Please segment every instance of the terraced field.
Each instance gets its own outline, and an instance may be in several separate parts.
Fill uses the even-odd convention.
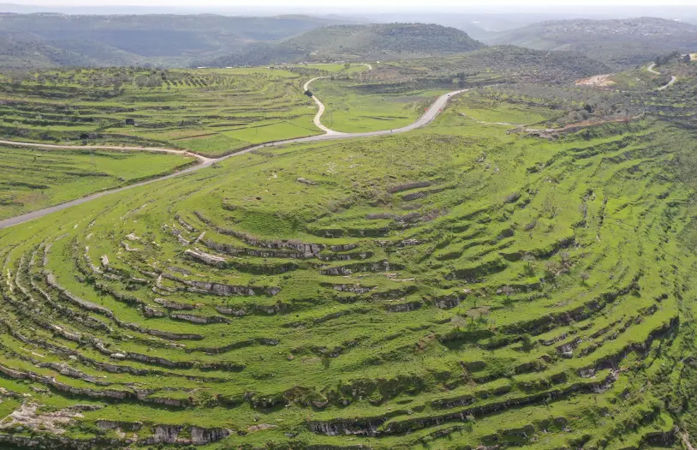
[[[343,132],[363,132],[399,128],[409,124],[417,119],[435,98],[448,90],[423,90],[407,91],[403,89],[398,92],[382,92],[375,89],[367,89],[367,85],[358,79],[350,80],[322,79],[314,82],[312,88],[315,95],[321,98],[326,106],[327,110],[323,117],[324,124],[330,128]]]
[[[229,153],[262,142],[319,134],[312,121],[316,106],[300,93],[301,85],[313,74],[326,73],[317,69],[293,68],[289,70],[261,68],[189,71],[183,70],[164,71],[118,68],[50,71],[30,75],[0,78],[0,131],[4,138],[23,141],[74,143],[86,142],[181,148],[212,156]]]
[[[695,134],[690,113],[696,101],[688,78],[667,89],[633,97],[648,113],[633,120],[604,122],[542,137],[530,130],[567,117],[584,103],[510,95],[509,87],[476,89],[457,99],[430,126],[401,135],[263,149],[232,158],[197,172],[104,197],[0,233],[2,315],[0,319],[0,440],[8,445],[58,448],[131,447],[204,445],[210,448],[474,448],[478,447],[591,448],[679,447],[696,438],[696,189]],[[577,88],[577,96],[593,99],[599,91]],[[488,105],[500,98],[496,112]]]
[[[68,201],[98,191],[130,184],[146,179],[169,173],[192,164],[197,160],[191,156],[156,153],[112,151],[72,150],[55,150],[9,147],[0,146],[0,219],[11,217],[48,206]]]

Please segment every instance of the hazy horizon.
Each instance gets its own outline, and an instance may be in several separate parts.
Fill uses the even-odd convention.
[[[82,1],[78,0],[28,0],[20,2],[0,2],[0,11],[17,13],[50,12],[73,14],[145,14],[164,13],[185,14],[264,15],[299,14],[316,15],[374,16],[378,15],[395,16],[421,14],[440,15],[463,14],[468,15],[491,14],[511,14],[578,17],[628,17],[651,16],[696,21],[696,5],[694,1],[678,0],[667,2],[636,0],[632,1],[618,0],[611,2],[596,0],[576,4],[547,1],[536,1],[525,4],[506,0],[491,1],[487,4],[452,0],[436,0],[426,6],[425,2],[410,0],[402,2],[400,7],[387,0],[380,0],[369,2],[354,2],[343,0],[330,4],[316,0],[290,3],[276,0],[245,1],[234,4],[223,0],[202,0],[193,5],[191,1],[181,0],[155,0],[135,5],[129,0]]]

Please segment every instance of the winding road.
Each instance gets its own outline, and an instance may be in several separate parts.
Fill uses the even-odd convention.
[[[269,142],[252,146],[237,152],[215,158],[208,158],[195,153],[177,149],[146,147],[128,147],[92,145],[87,146],[79,145],[62,145],[0,140],[0,144],[24,147],[54,149],[78,149],[136,151],[145,151],[178,154],[197,158],[199,163],[176,172],[118,188],[105,190],[63,203],[2,220],[0,220],[0,229],[6,228],[24,223],[73,206],[79,205],[104,196],[176,177],[197,171],[229,158],[251,152],[268,147],[276,147],[290,144],[376,136],[404,133],[424,126],[432,122],[443,109],[451,98],[468,90],[462,89],[444,94],[438,97],[419,119],[412,123],[401,128],[366,132],[349,133],[336,131],[326,127],[321,123],[321,118],[325,110],[325,105],[314,95],[310,96],[317,104],[318,110],[314,118],[314,124],[325,134]],[[304,91],[308,91],[311,83],[323,77],[316,77],[307,81],[303,86]]]
[[[659,91],[664,90],[673,85],[676,81],[676,76],[672,75],[670,81],[668,82],[664,85],[657,88],[655,89]],[[647,71],[654,74],[658,75],[662,74],[653,68],[657,65],[653,62],[648,65],[647,67]]]

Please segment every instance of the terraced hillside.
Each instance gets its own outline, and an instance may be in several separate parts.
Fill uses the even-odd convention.
[[[198,172],[106,197],[0,232],[2,314],[0,318],[0,440],[8,445],[71,448],[203,445],[213,448],[472,448],[476,447],[589,448],[678,447],[696,438],[695,133],[687,114],[697,102],[689,80],[664,91],[634,91],[628,107],[647,109],[643,116],[539,136],[532,130],[581,111],[604,111],[605,97],[595,88],[570,87],[580,98],[551,98],[568,91],[553,86],[548,97],[510,92],[511,86],[476,89],[453,101],[431,126],[403,135],[271,148],[232,158]],[[587,99],[603,99],[585,108]]]
[[[105,69],[60,70],[0,76],[0,131],[5,139],[79,144],[83,142],[169,147],[196,151],[202,154],[215,155],[229,153],[261,142],[320,133],[313,125],[314,105],[302,94],[301,85],[313,74],[321,74],[315,69],[274,70],[266,68],[208,70],[157,70],[115,68]]]
[[[444,93],[444,89],[422,89],[410,90],[406,87],[399,90],[393,89],[382,92],[381,88],[373,88],[363,79],[356,77],[350,80],[332,79],[322,79],[314,82],[313,87],[314,94],[322,99],[326,109],[323,119],[325,125],[337,131],[350,132],[362,132],[398,128],[414,122],[430,105],[435,98]]]
[[[0,219],[11,217],[34,210],[75,199],[91,193],[111,188],[127,185],[173,172],[195,163],[196,159],[192,156],[158,153],[71,149],[54,150],[0,146]]]

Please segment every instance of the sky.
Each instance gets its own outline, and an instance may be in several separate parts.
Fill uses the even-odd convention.
[[[577,7],[584,6],[590,8],[611,6],[665,6],[672,5],[695,6],[696,0],[575,0],[569,1],[551,0],[432,0],[428,2],[422,0],[295,0],[135,0],[11,0],[2,3],[12,3],[24,5],[59,6],[86,6],[90,7],[136,5],[143,7],[172,7],[191,8],[195,6],[199,8],[234,9],[250,7],[260,7],[276,9],[301,8],[332,9],[379,10],[414,9],[431,9],[448,8],[452,10],[463,9],[471,10],[492,7],[532,9]]]
[[[0,0],[0,12],[55,12],[79,14],[210,13],[230,15],[275,15],[279,14],[348,15],[371,17],[378,15],[392,15],[429,13],[434,14],[535,14],[592,17],[596,16],[625,17],[654,16],[696,22],[696,0],[480,0]]]

